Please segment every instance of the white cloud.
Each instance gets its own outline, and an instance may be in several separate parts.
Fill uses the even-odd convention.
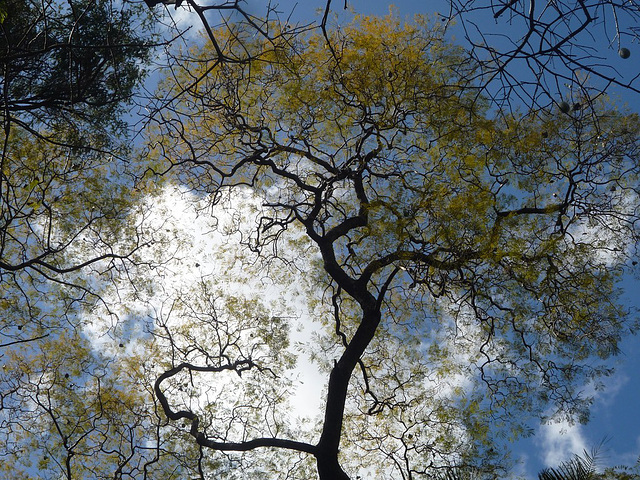
[[[539,438],[538,443],[542,448],[541,457],[545,465],[551,467],[556,467],[561,463],[569,459],[575,454],[581,454],[584,450],[588,450],[588,443],[585,438],[581,424],[571,424],[564,421],[543,425],[540,427],[537,437]]]
[[[300,243],[294,227],[286,231],[299,248],[289,245],[284,238],[279,256],[289,261],[281,264],[265,261],[240,243],[248,239],[255,229],[262,210],[261,202],[248,190],[238,189],[232,194],[221,199],[218,205],[208,206],[207,199],[201,199],[179,188],[168,187],[160,197],[152,198],[145,213],[145,224],[165,241],[156,242],[146,253],[160,264],[146,278],[146,292],[132,290],[125,284],[105,295],[118,319],[134,318],[133,327],[139,327],[140,318],[152,323],[148,330],[153,330],[154,319],[161,319],[168,328],[180,329],[185,320],[173,310],[175,298],[187,299],[196,292],[196,285],[204,281],[211,282],[211,287],[242,298],[257,297],[257,302],[265,307],[273,317],[283,317],[291,320],[291,344],[310,342],[312,333],[319,327],[312,320],[319,314],[311,311],[307,296],[309,286],[304,285],[305,274],[295,269],[295,279],[287,264],[295,264],[295,268],[306,270],[315,253]],[[320,415],[326,378],[305,352],[294,352],[299,356],[296,365],[286,376],[293,378],[294,390],[290,391],[288,416],[292,422],[297,418],[308,421]],[[96,350],[113,352],[117,355],[141,354],[137,340],[146,336],[142,328],[127,328],[126,322],[117,320],[108,315],[97,316],[85,325],[84,332]]]
[[[593,396],[594,400],[594,408],[607,409],[611,407],[620,391],[627,385],[630,379],[628,376],[622,373],[616,373],[616,374],[601,380],[598,385],[590,384],[585,390],[585,396]]]

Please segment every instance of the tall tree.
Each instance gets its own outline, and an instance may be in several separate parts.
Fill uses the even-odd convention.
[[[6,298],[17,297],[28,298],[27,290],[45,291],[50,280],[66,282],[65,275],[108,259],[121,260],[136,250],[142,242],[134,240],[122,251],[115,251],[113,241],[135,202],[131,187],[135,182],[124,161],[131,153],[122,119],[123,105],[130,100],[144,75],[144,66],[151,48],[152,32],[136,16],[136,9],[118,8],[110,1],[39,2],[7,0],[3,4],[5,14],[0,26],[0,80],[2,87],[0,106],[3,124],[3,136],[0,157],[0,287],[7,292],[16,287],[17,295],[4,294]]]
[[[135,264],[144,263],[140,252],[151,243],[156,227],[145,225],[145,195],[152,191],[139,185],[140,164],[132,150],[123,122],[124,106],[131,99],[144,76],[144,68],[152,46],[153,34],[139,18],[139,7],[108,1],[51,1],[7,0],[0,3],[0,67],[2,139],[0,158],[0,424],[1,475],[10,478],[144,478],[148,471],[161,471],[160,451],[149,453],[153,435],[139,439],[158,422],[141,395],[126,393],[127,377],[104,352],[95,352],[86,337],[87,320],[81,312],[99,307],[102,295],[114,286],[113,280]],[[116,324],[118,319],[107,311],[104,315]]]
[[[185,422],[198,446],[220,452],[282,452],[315,459],[319,479],[345,479],[368,473],[405,478],[430,475],[453,464],[490,476],[499,457],[491,442],[501,432],[526,433],[526,415],[537,416],[551,404],[557,415],[586,420],[588,399],[581,396],[581,385],[609,372],[603,361],[618,351],[618,341],[632,323],[618,299],[617,279],[637,255],[639,146],[637,115],[626,115],[599,102],[596,117],[577,109],[569,115],[552,112],[496,114],[470,82],[483,68],[444,39],[444,28],[419,17],[410,25],[391,17],[359,19],[351,26],[280,43],[258,61],[220,65],[217,54],[204,47],[175,71],[180,98],[162,114],[156,146],[167,166],[158,169],[214,203],[225,192],[250,188],[263,204],[253,236],[244,239],[246,246],[276,263],[288,232],[302,231],[320,259],[297,259],[316,266],[318,300],[331,308],[321,321],[329,333],[314,346],[328,376],[323,418],[314,432],[289,431],[282,418],[259,416],[262,408],[272,411],[281,394],[271,389],[272,380],[286,371],[267,354],[252,356],[250,336],[233,337],[246,347],[225,351],[192,337],[188,348],[173,348],[172,366],[158,377],[154,391],[168,419]],[[235,386],[226,393],[243,391],[240,402],[189,401],[175,392],[175,379],[222,375],[231,370],[247,380],[246,387]],[[262,41],[228,38],[227,47],[265,51]],[[217,338],[218,324],[211,321],[209,338]],[[185,93],[182,80],[197,79]],[[205,380],[192,384],[192,399]]]

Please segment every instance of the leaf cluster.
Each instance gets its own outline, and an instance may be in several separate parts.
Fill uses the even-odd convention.
[[[150,52],[150,39],[141,16],[145,14],[139,7],[119,8],[112,2],[101,0],[97,2],[81,0],[67,2],[49,1],[45,2],[10,0],[6,4],[6,16],[0,27],[0,57],[2,89],[2,115],[5,128],[13,121],[24,122],[25,126],[38,130],[38,125],[47,125],[49,129],[62,125],[68,128],[79,121],[98,126],[116,125],[123,103],[130,101],[136,86],[144,74],[143,66]]]

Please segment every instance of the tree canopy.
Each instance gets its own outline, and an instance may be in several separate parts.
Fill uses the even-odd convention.
[[[578,1],[529,2],[514,0],[491,0],[473,1],[445,0],[428,4],[431,11],[421,10],[424,14],[437,12],[437,20],[473,57],[478,67],[471,79],[494,104],[505,110],[522,103],[535,110],[553,105],[560,106],[566,101],[571,107],[580,101],[582,108],[591,108],[591,100],[611,90],[633,95],[639,93],[638,81],[640,74],[635,58],[639,32],[637,25],[640,14],[640,8],[635,1],[619,2],[608,0]],[[270,42],[277,42],[280,35],[290,36],[307,30],[313,23],[293,21],[300,6],[292,3],[255,2],[248,4],[240,0],[220,2],[209,0],[186,0],[170,3],[184,12],[193,11],[206,32],[219,61],[232,60],[224,53],[224,40],[215,29],[215,25],[238,26]],[[324,0],[317,0],[314,4],[320,14],[317,24],[327,37],[333,18],[343,10],[361,11],[357,2]],[[280,22],[287,25],[287,31],[270,28]],[[246,59],[247,50],[240,57]]]
[[[124,230],[135,231],[137,227],[125,225],[138,200],[131,190],[134,179],[122,160],[132,154],[123,120],[124,104],[130,101],[144,76],[144,65],[152,48],[153,32],[145,27],[144,18],[138,19],[139,9],[116,8],[113,3],[105,1],[36,2],[7,0],[2,5],[4,16],[0,25],[0,50],[3,136],[0,157],[0,286],[5,317],[0,336],[0,345],[12,344],[46,336],[53,310],[63,317],[92,292],[91,286],[75,275],[78,271],[96,269],[106,274],[110,268],[103,262],[120,263],[135,253],[143,242],[133,234],[119,246],[115,244]],[[75,292],[60,294],[59,301],[48,301],[53,282]]]
[[[473,53],[449,42],[446,22],[421,16],[405,22],[396,17],[358,17],[349,25],[308,30],[243,15],[244,21],[205,29],[205,42],[174,52],[148,118],[147,143],[138,150],[118,136],[122,106],[140,81],[146,46],[130,23],[117,24],[117,52],[103,55],[101,19],[114,13],[107,2],[70,2],[61,11],[66,38],[41,21],[37,5],[6,2],[6,39],[16,34],[36,50],[14,50],[20,43],[6,40],[4,87],[5,139],[2,159],[0,277],[2,320],[0,327],[0,472],[23,478],[457,478],[504,478],[510,473],[504,442],[529,433],[533,421],[548,417],[587,421],[589,402],[582,389],[610,373],[610,357],[618,353],[620,341],[638,322],[620,301],[620,278],[638,262],[639,117],[581,89],[572,99],[591,108],[499,108],[484,83],[486,67]],[[319,418],[296,418],[293,399],[301,364],[309,359],[325,381]],[[32,18],[30,31],[9,18]],[[51,72],[26,83],[28,71]],[[203,19],[208,10],[186,1]],[[236,1],[223,5],[243,13]]]
[[[90,311],[101,303],[100,294],[127,270],[127,265],[145,261],[136,255],[153,238],[153,228],[144,228],[140,216],[144,211],[143,190],[134,188],[136,167],[123,118],[125,105],[139,88],[154,37],[137,8],[106,1],[37,2],[8,0],[1,3],[0,39],[2,142],[0,161],[0,320],[0,444],[2,477],[14,478],[113,478],[114,472],[141,469],[138,438],[143,426],[148,428],[146,403],[132,401],[137,396],[123,392],[124,381],[110,361],[88,344],[80,311]]]
[[[73,120],[87,122],[94,127],[116,123],[116,114],[125,101],[129,101],[143,72],[142,67],[151,45],[149,30],[144,28],[145,17],[140,8],[118,8],[111,2],[104,0],[96,1],[74,0],[69,2],[8,0],[4,4],[4,18],[0,26],[0,56],[2,88],[2,115],[5,132],[13,122],[37,132],[43,126],[50,130],[73,127]]]
[[[616,281],[637,250],[637,118],[600,103],[598,118],[577,111],[567,116],[556,110],[496,115],[468,80],[480,66],[444,39],[442,28],[418,17],[413,25],[390,18],[359,18],[354,25],[330,32],[329,39],[317,34],[279,45],[262,59],[244,64],[211,66],[207,59],[218,58],[205,48],[194,53],[177,80],[199,78],[159,123],[158,148],[176,179],[201,196],[248,185],[266,209],[247,243],[250,248],[277,258],[278,244],[290,230],[301,229],[321,258],[320,291],[332,310],[323,321],[331,335],[319,343],[321,353],[330,355],[324,416],[314,441],[302,442],[261,431],[237,436],[223,434],[205,410],[174,402],[163,393],[163,382],[183,371],[252,370],[278,376],[280,372],[244,357],[179,363],[158,378],[155,391],[169,419],[190,421],[190,433],[201,447],[223,451],[277,447],[315,456],[319,478],[349,478],[366,469],[395,477],[413,475],[469,458],[490,460],[489,439],[504,424],[517,429],[520,412],[539,412],[551,402],[560,414],[587,418],[580,386],[608,370],[594,359],[615,355],[628,316],[617,300]],[[227,48],[265,50],[260,43],[236,36],[228,39]],[[469,384],[429,389],[429,380],[462,376]]]

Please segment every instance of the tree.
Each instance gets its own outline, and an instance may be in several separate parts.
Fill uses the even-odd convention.
[[[556,468],[547,468],[540,472],[538,476],[539,480],[559,480],[563,479],[580,480],[596,479],[596,470],[597,450],[590,453],[585,451],[583,457],[576,455]]]
[[[108,184],[111,202],[131,201],[118,214],[122,218],[99,218],[66,249],[66,255],[87,255],[99,250],[103,241],[115,251],[124,250],[133,244],[136,249],[124,258],[108,257],[58,277],[39,279],[27,268],[14,272],[14,277],[3,276],[1,308],[3,312],[2,334],[5,341],[0,352],[0,449],[2,453],[1,476],[26,478],[173,479],[196,475],[198,470],[198,448],[185,442],[179,426],[169,426],[154,400],[150,379],[158,374],[159,351],[153,342],[145,338],[152,329],[145,320],[148,283],[172,259],[175,239],[163,234],[168,225],[161,218],[150,218],[158,200],[149,189],[143,202],[132,191],[125,195]],[[103,230],[91,230],[104,219]],[[91,206],[90,197],[82,199]]]
[[[144,218],[153,189],[138,182],[145,166],[135,157],[123,119],[124,105],[131,101],[142,79],[154,36],[137,17],[136,9],[118,8],[110,1],[35,2],[9,0],[1,3],[0,48],[3,134],[0,164],[0,443],[2,476],[14,478],[148,478],[151,474],[170,479],[176,460],[166,460],[157,436],[155,451],[151,448],[158,419],[136,380],[105,352],[96,352],[87,339],[87,313],[104,306],[104,296],[116,288],[115,280],[135,266],[149,264],[141,252],[151,247],[160,225],[148,226]],[[116,324],[121,320],[107,310],[103,316]]]
[[[140,8],[116,8],[112,2],[77,0],[62,2],[51,0],[45,2],[9,0],[5,3],[5,17],[0,26],[0,57],[2,89],[2,118],[6,134],[14,122],[34,133],[45,126],[50,133],[61,128],[74,128],[78,136],[79,123],[104,126],[117,124],[116,114],[121,113],[123,104],[131,100],[135,88],[143,75],[143,66],[153,45]]]
[[[628,59],[635,55],[634,44],[639,41],[637,24],[640,17],[640,8],[635,1],[617,2],[609,0],[534,2],[511,0],[460,1],[451,0],[434,4],[434,10],[439,9],[438,19],[449,33],[462,41],[479,67],[469,81],[499,107],[507,110],[522,103],[535,110],[543,108],[580,105],[580,109],[590,109],[594,100],[613,87],[620,92],[639,93],[637,63],[633,64]],[[209,12],[221,13],[221,23],[232,28],[237,21],[243,30],[277,42],[278,38],[273,32],[273,24],[278,23],[282,8],[269,2],[247,5],[240,1],[185,0],[174,4],[195,12],[214,47],[218,59],[225,59],[224,47],[216,36]],[[322,15],[316,23],[298,25],[290,21],[296,12],[287,12],[287,34],[304,32],[310,27],[320,28],[328,41],[327,33],[334,9],[360,8],[355,2],[319,1],[315,2]]]
[[[561,115],[554,109],[496,114],[482,93],[481,65],[444,40],[445,31],[424,19],[405,25],[394,18],[361,20],[343,29],[289,36],[284,25],[261,23],[268,35],[253,35],[249,16],[246,23],[209,31],[216,43],[180,54],[150,120],[157,121],[155,141],[139,157],[114,137],[119,117],[95,117],[113,105],[47,100],[32,111],[12,110],[2,158],[2,197],[0,428],[1,467],[10,476],[50,478],[346,478],[362,476],[495,478],[503,473],[501,450],[493,447],[502,435],[527,434],[522,409],[534,417],[551,403],[558,414],[584,420],[589,400],[580,396],[580,386],[608,372],[605,362],[632,321],[617,301],[616,279],[637,256],[638,119],[589,97],[597,117],[577,108]],[[328,378],[323,418],[300,425],[286,414],[296,361],[289,341],[299,303],[304,303],[321,330],[306,348]],[[202,219],[219,271],[200,273],[198,259],[180,249],[189,245],[166,211],[156,211],[168,182]],[[74,91],[80,78],[71,76],[63,92]],[[21,83],[37,97],[41,86]]]
[[[280,43],[257,61],[220,65],[217,52],[203,48],[174,70],[180,98],[163,112],[154,146],[167,166],[154,168],[214,203],[226,193],[248,188],[262,203],[253,235],[241,239],[246,248],[259,253],[269,265],[278,263],[287,234],[306,237],[316,254],[287,262],[314,274],[317,288],[308,294],[328,306],[323,322],[328,334],[317,342],[315,354],[328,373],[324,415],[315,432],[292,431],[281,417],[260,412],[276,412],[282,391],[272,386],[287,373],[274,342],[236,334],[232,353],[193,335],[186,346],[175,345],[167,332],[172,361],[155,383],[154,392],[168,420],[185,422],[196,443],[205,450],[250,453],[240,459],[280,450],[285,457],[315,459],[319,479],[355,478],[359,473],[411,478],[456,465],[491,477],[501,459],[491,444],[497,435],[527,433],[519,414],[538,415],[551,403],[557,415],[586,420],[588,400],[580,395],[581,385],[609,372],[602,361],[617,353],[619,339],[633,323],[618,299],[617,279],[637,255],[638,115],[622,113],[598,100],[596,117],[577,109],[567,115],[551,111],[496,113],[469,80],[482,72],[482,67],[444,39],[444,29],[418,16],[414,25],[390,18],[359,18],[353,25]],[[227,372],[237,372],[228,406],[198,393],[201,386],[215,384]],[[232,37],[224,40],[226,48],[265,52],[263,41]],[[181,378],[194,378],[189,398],[179,395],[175,389]],[[219,338],[219,323],[211,320],[201,338]]]
[[[3,1],[5,16],[0,26],[0,62],[1,66],[3,139],[0,161],[0,284],[5,300],[16,312],[29,311],[32,320],[40,315],[32,308],[37,302],[33,292],[39,292],[46,296],[49,282],[56,281],[70,286],[72,273],[95,265],[104,260],[120,261],[133,254],[142,243],[133,237],[123,251],[114,251],[116,233],[134,206],[135,200],[130,188],[135,181],[133,168],[127,174],[123,159],[130,155],[122,117],[124,104],[130,100],[144,75],[143,67],[151,47],[151,32],[142,23],[134,23],[135,10],[118,10],[108,1],[37,2]],[[9,333],[3,328],[2,336],[11,341],[21,341],[25,332]],[[84,297],[90,289],[79,283],[79,297]],[[24,319],[12,327],[22,327],[30,322]],[[24,298],[25,303],[18,306],[18,298]],[[107,186],[105,178],[114,179]]]
[[[90,265],[106,258],[117,259],[127,255],[112,251],[111,239],[98,240],[92,257],[87,252],[73,251],[79,261],[73,262],[69,251],[90,233],[99,236],[107,220],[122,219],[127,206],[115,200],[125,191],[124,169],[119,161],[129,155],[122,121],[123,105],[131,100],[135,90],[144,76],[143,66],[152,47],[150,31],[134,21],[136,9],[117,9],[108,1],[35,2],[10,0],[3,3],[5,17],[0,25],[0,62],[1,66],[3,139],[0,161],[1,172],[0,183],[1,214],[0,227],[0,273],[3,287],[12,283],[19,271],[26,270],[26,276],[47,281]],[[104,190],[105,175],[120,175],[120,179]]]

